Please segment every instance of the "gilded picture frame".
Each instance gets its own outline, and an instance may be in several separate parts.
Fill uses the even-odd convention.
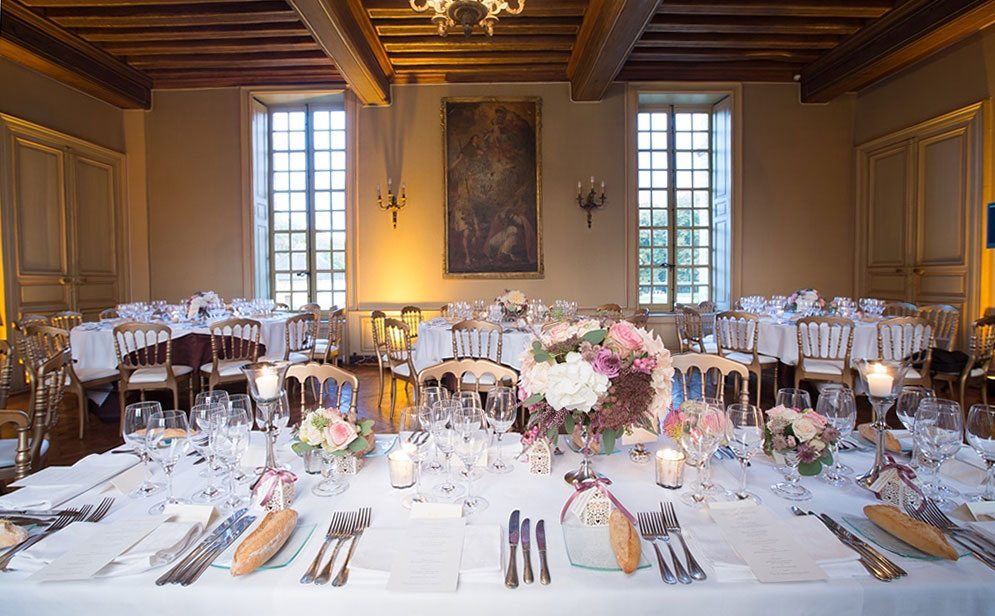
[[[441,110],[444,174],[444,278],[506,279],[532,279],[544,277],[541,205],[542,196],[541,181],[541,97],[448,97],[442,99]]]

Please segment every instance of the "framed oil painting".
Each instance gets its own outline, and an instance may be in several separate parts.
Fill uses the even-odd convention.
[[[541,215],[541,98],[526,98],[443,98],[442,105],[445,175],[445,231],[444,276],[452,278],[543,278]]]

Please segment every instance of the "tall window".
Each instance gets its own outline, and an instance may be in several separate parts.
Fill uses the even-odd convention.
[[[271,222],[272,286],[276,300],[297,309],[308,303],[318,303],[322,308],[343,307],[346,301],[346,121],[344,109],[327,106],[307,105],[302,107],[270,109],[271,193]]]
[[[712,299],[712,133],[710,108],[659,105],[641,108],[637,116],[638,214],[638,301],[641,306],[657,310],[671,310],[675,304],[694,304]]]

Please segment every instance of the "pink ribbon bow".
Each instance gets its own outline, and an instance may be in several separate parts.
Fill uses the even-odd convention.
[[[297,476],[288,470],[273,468],[266,468],[251,488],[254,495],[257,489],[267,480],[271,480],[268,485],[266,492],[260,502],[262,506],[267,505],[278,485],[285,483],[292,483],[297,480]]]
[[[580,482],[574,484],[575,492],[568,498],[561,511],[560,522],[563,522],[571,504],[581,493],[591,489],[596,489],[606,496],[610,501],[627,519],[631,524],[636,525],[636,519],[606,487],[612,483],[608,478],[597,478],[593,480]]]
[[[901,480],[914,492],[921,498],[920,509],[924,507],[926,499],[925,495],[917,485],[912,481],[916,478],[916,474],[911,467],[898,463],[891,454],[885,454],[886,462],[882,467],[882,471],[893,469]]]

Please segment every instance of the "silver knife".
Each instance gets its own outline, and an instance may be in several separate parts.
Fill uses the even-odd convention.
[[[160,586],[175,581],[178,577],[180,572],[201,555],[239,519],[247,513],[248,508],[241,508],[235,512],[198,544],[196,548],[190,552],[172,568],[156,580],[156,585]]]
[[[519,584],[517,569],[517,548],[519,541],[519,527],[520,511],[516,509],[512,513],[509,520],[509,561],[505,584],[509,588],[517,588]]]
[[[532,584],[534,580],[530,556],[530,537],[531,523],[529,518],[525,518],[521,526],[521,541],[523,556],[523,570],[522,579],[525,584]]]
[[[864,541],[836,522],[831,517],[826,514],[818,514],[818,517],[827,527],[841,538],[857,546],[868,554],[873,559],[897,572],[899,576],[906,576],[907,572]]]
[[[540,583],[547,586],[550,582],[550,576],[548,568],[546,552],[546,538],[544,524],[544,520],[539,520],[536,526],[536,541],[539,555],[540,567]]]
[[[218,539],[209,551],[200,558],[180,582],[182,586],[187,586],[197,581],[202,574],[220,554],[232,544],[255,520],[256,516],[245,516],[237,521],[232,527],[228,529],[222,537]]]

